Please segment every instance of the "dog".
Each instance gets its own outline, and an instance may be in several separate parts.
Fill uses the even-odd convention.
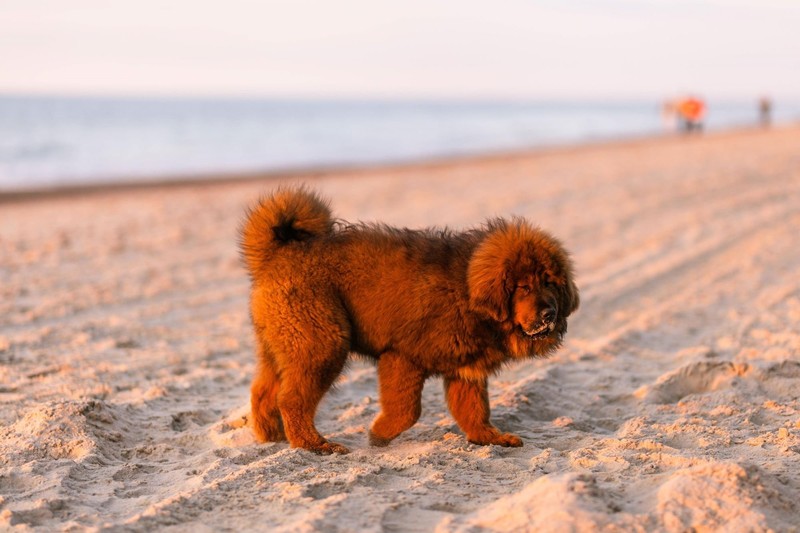
[[[315,428],[314,417],[320,400],[343,369],[350,353],[376,360],[381,410],[369,430],[369,444],[383,447],[416,422],[420,416],[423,385],[428,376],[442,376],[449,410],[471,444],[521,447],[520,437],[500,431],[491,423],[486,379],[508,362],[552,354],[560,345],[567,330],[567,317],[579,307],[579,293],[573,278],[573,265],[561,242],[521,218],[488,220],[483,226],[463,232],[440,229],[411,230],[366,223],[347,224],[333,218],[328,202],[306,187],[280,188],[250,208],[240,230],[240,250],[251,279],[250,311],[257,345],[257,366],[251,389],[252,426],[258,441],[288,441],[289,445],[322,454],[349,452],[345,446],[325,439]]]

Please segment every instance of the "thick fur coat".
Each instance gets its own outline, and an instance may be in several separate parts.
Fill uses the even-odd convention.
[[[291,445],[322,453],[347,453],[346,447],[326,440],[315,428],[314,419],[318,403],[343,369],[349,353],[359,354],[377,361],[381,410],[370,430],[370,444],[384,446],[418,420],[423,384],[429,376],[442,376],[449,409],[471,443],[522,446],[520,438],[496,429],[489,420],[487,378],[505,364],[518,359],[548,355],[558,348],[567,329],[567,317],[578,308],[579,298],[568,253],[556,239],[520,218],[490,220],[479,228],[463,232],[398,229],[376,224],[346,224],[335,221],[326,201],[304,188],[283,188],[264,198],[249,212],[241,231],[241,251],[252,280],[251,314],[257,341],[257,367],[251,393],[253,430],[261,441],[288,440]]]

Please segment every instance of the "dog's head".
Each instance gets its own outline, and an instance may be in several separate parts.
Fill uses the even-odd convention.
[[[547,351],[548,345],[557,346],[567,329],[567,317],[579,307],[579,293],[573,279],[573,268],[567,252],[557,240],[542,230],[533,227],[523,219],[514,218],[511,222],[501,219],[490,222],[486,234],[471,257],[468,270],[468,282],[470,305],[472,310],[505,325],[524,340],[535,343],[534,352]]]

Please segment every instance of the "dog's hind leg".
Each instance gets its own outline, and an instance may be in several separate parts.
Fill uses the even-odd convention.
[[[272,338],[281,344],[275,347],[275,359],[280,379],[280,386],[277,396],[277,403],[283,422],[284,431],[291,446],[303,448],[322,454],[347,453],[347,448],[322,437],[315,427],[314,420],[319,402],[341,372],[345,364],[350,347],[350,332],[344,311],[326,305],[331,299],[327,299],[314,306],[308,305],[299,317],[286,316],[284,320],[274,326],[281,329]],[[314,301],[309,297],[304,301]]]
[[[493,444],[509,447],[517,447],[522,446],[521,438],[509,433],[502,433],[490,423],[490,411],[486,378],[476,381],[445,377],[444,384],[447,401],[450,411],[461,429],[465,432],[469,442],[482,445]]]
[[[346,447],[325,440],[314,427],[314,417],[320,400],[343,369],[350,347],[350,325],[345,310],[337,305],[336,296],[307,289],[304,279],[291,281],[284,280],[283,285],[262,287],[253,293],[251,313],[261,351],[255,378],[252,385],[251,403],[255,433],[260,440],[287,439],[292,447],[299,447],[320,453],[347,453]]]
[[[328,441],[315,429],[314,418],[318,404],[344,366],[347,355],[346,349],[339,353],[328,355],[323,362],[313,360],[316,356],[306,356],[296,353],[291,356],[306,361],[302,364],[298,364],[285,368],[281,373],[281,384],[277,400],[283,420],[285,432],[291,446],[307,449],[320,454],[341,453],[348,453],[349,449],[337,443]]]
[[[380,356],[378,365],[381,411],[371,427],[369,434],[370,444],[376,446],[385,446],[401,433],[412,426],[419,418],[421,411],[421,395],[426,377],[425,373],[399,354],[393,353],[386,353]]]
[[[278,391],[280,385],[274,362],[267,352],[268,348],[259,342],[261,346],[255,375],[251,388],[251,402],[252,426],[257,439],[262,442],[286,440],[281,417],[277,402]]]

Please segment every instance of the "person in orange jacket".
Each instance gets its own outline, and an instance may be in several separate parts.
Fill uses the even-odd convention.
[[[703,121],[705,117],[706,108],[703,100],[695,97],[689,97],[680,101],[678,105],[678,114],[681,120],[682,128],[687,133],[694,131],[701,131],[703,127]]]

